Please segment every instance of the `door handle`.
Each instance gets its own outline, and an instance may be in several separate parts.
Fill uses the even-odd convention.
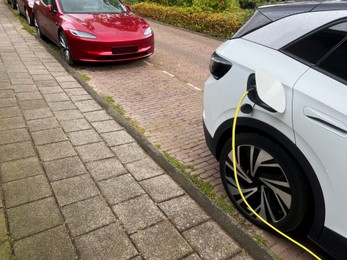
[[[324,125],[335,130],[336,130],[344,135],[346,135],[347,133],[347,128],[346,124],[339,120],[323,113],[314,109],[310,107],[306,107],[305,106],[304,111],[305,116],[312,120]]]

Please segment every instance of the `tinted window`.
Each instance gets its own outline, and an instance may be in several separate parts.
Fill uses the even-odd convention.
[[[293,55],[301,59],[310,63],[315,64],[337,45],[346,35],[347,23],[342,23],[321,30],[310,35],[284,48],[284,51]]]
[[[347,81],[347,41],[345,41],[336,49],[325,59],[317,66],[333,75],[338,77],[343,80]]]
[[[127,10],[125,6],[118,0],[60,0],[62,7],[63,11],[66,13],[120,13],[127,12]]]

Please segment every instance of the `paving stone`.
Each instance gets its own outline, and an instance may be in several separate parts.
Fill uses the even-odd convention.
[[[44,165],[46,172],[47,175],[50,181],[55,181],[83,174],[88,172],[87,171],[83,164],[77,156],[73,157],[71,157],[63,159],[53,161],[45,162]]]
[[[67,133],[75,131],[85,130],[87,129],[91,129],[92,127],[87,120],[83,119],[75,119],[77,120],[62,121],[60,122],[65,132]]]
[[[83,101],[75,102],[75,104],[81,112],[88,112],[100,110],[102,109],[100,105],[94,100],[86,100],[88,101]]]
[[[86,165],[87,168],[95,180],[98,181],[125,174],[127,173],[126,169],[124,168],[120,162],[120,161],[115,158],[112,158],[108,159],[100,160],[88,163]]]
[[[70,75],[65,75],[67,76],[55,77],[55,78],[58,83],[67,82],[76,82],[76,80]]]
[[[34,84],[33,80],[31,79],[24,78],[20,78],[14,79],[12,77],[11,82],[14,85],[21,85]]]
[[[141,187],[130,174],[126,174],[128,175],[124,175],[103,181],[99,182],[99,187],[109,203],[110,204],[114,204],[125,201],[145,193]]]
[[[36,260],[54,259],[58,260],[73,259],[78,259],[76,254],[71,240],[65,227],[63,226],[59,226],[57,227],[29,237],[25,238],[14,243],[14,251],[17,259]]]
[[[25,123],[22,117],[13,117],[11,118],[6,118],[0,119],[0,131],[4,130],[8,130],[12,129],[21,128],[25,127]]]
[[[109,224],[116,221],[115,217],[105,201],[102,196],[92,198],[83,201],[68,205],[62,208],[63,213],[68,224],[70,230],[73,236],[77,236]]]
[[[46,178],[42,174],[37,176],[28,178],[14,181],[3,184],[4,197],[7,208],[13,207],[19,205],[40,199],[51,196],[52,194],[48,183]]]
[[[126,167],[129,171],[135,178],[135,179],[139,181],[142,180],[156,176],[163,174],[165,172],[156,164],[158,163],[154,162],[152,158],[147,158],[142,160],[127,164]]]
[[[62,93],[63,91],[63,89],[62,88],[57,86],[58,87],[42,87],[40,88],[40,92],[43,94],[49,94],[58,93]]]
[[[1,88],[0,93],[0,99],[3,98],[8,98],[15,97],[15,94],[13,90],[7,89],[2,90]]]
[[[92,197],[101,194],[93,181],[88,174],[85,175],[83,175],[54,182],[52,183],[52,187],[55,194],[57,198],[59,205],[62,206],[78,201]]]
[[[129,234],[133,233],[137,231],[148,227],[161,221],[165,219],[164,215],[147,195],[143,195],[134,199],[124,202],[114,206],[113,210],[117,216],[123,224]]]
[[[12,107],[0,108],[0,118],[5,118],[21,116],[21,113],[19,107],[15,106],[16,107]]]
[[[206,222],[187,231],[183,232],[184,236],[192,246],[203,259],[224,259],[229,258],[237,254],[241,250],[234,240],[224,233],[220,227],[216,223],[212,222]]]
[[[103,139],[104,139],[109,146],[113,146],[130,143],[136,141],[131,137],[130,133],[129,135],[126,131],[117,131],[115,132],[111,132],[102,134]]]
[[[31,120],[44,118],[48,118],[53,116],[53,115],[50,109],[47,107],[48,108],[43,108],[28,110],[24,110],[23,113],[26,120]]]
[[[28,126],[31,132],[37,131],[51,129],[60,127],[58,122],[54,117],[50,117],[50,118],[39,119],[27,121]]]
[[[92,112],[84,113],[85,116],[89,122],[94,122],[101,121],[110,120],[113,118],[109,116],[109,114],[103,110],[99,111],[96,111]]]
[[[34,132],[32,134],[33,139],[36,145],[41,145],[51,143],[68,140],[67,136],[66,135],[61,128],[54,128],[56,129],[51,129]]]
[[[128,163],[136,161],[143,159],[147,157],[147,155],[140,146],[136,143],[129,143],[131,144],[126,144],[118,146],[113,147],[112,149],[115,153],[122,163]]]
[[[7,228],[6,221],[3,208],[2,210],[1,208],[0,213],[0,244],[1,244],[9,240],[9,234]],[[1,253],[0,255],[1,257]]]
[[[0,244],[0,259],[6,260],[10,260],[14,259],[14,256],[12,255],[10,243],[7,241],[3,242],[5,243]]]
[[[17,93],[30,92],[37,92],[38,90],[37,86],[35,85],[20,85],[16,86],[12,86],[14,87],[14,91]]]
[[[201,258],[195,253],[191,255],[189,255],[188,257],[182,258],[185,260],[200,260]]]
[[[36,78],[35,83],[39,88],[46,87],[55,87],[60,85],[56,82],[56,81],[52,79],[53,80],[41,80],[37,79]]]
[[[0,166],[1,166],[0,170],[1,174],[1,179],[3,183],[16,180],[38,175],[44,174],[44,172],[37,157],[30,157],[32,158],[28,158],[9,162],[2,163]]]
[[[196,202],[186,195],[186,196],[176,198],[159,204],[160,209],[164,212],[179,231],[182,231],[197,225],[209,219],[209,216],[198,206]]]
[[[38,100],[43,99],[43,98],[40,92],[36,91],[36,92],[18,93],[17,94],[17,98],[22,101],[27,100]]]
[[[30,136],[28,132],[25,128],[20,128],[22,129],[16,129],[4,131],[0,131],[0,145],[5,144],[20,142],[31,140]]]
[[[73,88],[65,89],[65,92],[68,94],[66,95],[73,96],[88,95],[89,95],[88,92],[86,92],[79,84],[79,87],[77,88]]]
[[[77,238],[76,239],[76,244],[79,251],[82,259],[89,260],[110,259],[129,259],[137,255],[137,251],[130,240],[120,226],[116,224],[112,224],[110,225],[99,229]]]
[[[11,235],[13,238],[17,239],[57,226],[63,223],[63,220],[59,212],[59,210],[53,198],[51,197],[41,200],[37,201],[17,207],[13,208],[7,210],[8,219]]]
[[[101,137],[99,135],[95,130],[91,129],[87,130],[84,130],[76,132],[73,132],[68,134],[71,142],[75,146],[93,143],[102,141]]]
[[[26,158],[26,157],[35,156],[35,151],[31,143],[32,142],[20,142],[22,143],[9,144],[0,146],[0,163],[2,162]]]
[[[48,108],[46,101],[42,99],[38,100],[31,100],[19,101],[19,104],[22,109],[25,110],[41,109]]]
[[[16,98],[1,98],[0,101],[0,108],[8,107],[17,106],[17,102]]]
[[[68,101],[70,100],[68,96],[64,93],[52,93],[50,94],[44,94],[44,99],[48,102],[53,102]]]
[[[56,143],[39,146],[37,148],[40,156],[43,161],[47,161],[69,157],[77,155],[76,154],[76,153],[72,146],[70,142],[66,141],[64,142]]]
[[[113,157],[114,155],[110,149],[102,142],[90,144],[85,145],[76,147],[76,149],[82,160],[82,161],[87,162],[94,161],[107,158]]]
[[[157,177],[156,177],[142,181],[141,180],[140,184],[146,191],[151,198],[156,202],[161,202],[184,194],[186,192],[179,187],[177,183],[172,180],[168,175],[162,175]]]
[[[106,121],[93,122],[92,124],[94,128],[95,128],[97,132],[101,133],[105,133],[109,132],[116,131],[123,129],[116,121],[112,120],[108,120]]]
[[[179,259],[193,251],[189,245],[178,232],[169,222],[165,221],[148,228],[140,231],[131,236],[136,246],[145,259],[153,259],[164,260]]]
[[[83,117],[82,113],[78,110],[64,110],[62,111],[54,111],[54,113],[58,121],[71,120],[75,119],[79,119],[83,118]]]
[[[51,108],[54,111],[71,110],[77,109],[76,108],[76,106],[70,101],[61,101],[63,102],[58,102],[48,103],[48,104]]]
[[[78,88],[82,88],[80,84],[76,81],[71,81],[73,82],[69,81],[71,82],[60,82],[59,85],[64,89]]]
[[[92,98],[89,94],[87,95],[71,96],[70,97],[71,100],[75,102],[77,101],[81,101],[92,100]]]

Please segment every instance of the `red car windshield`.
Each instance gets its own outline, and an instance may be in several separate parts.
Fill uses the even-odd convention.
[[[64,13],[120,13],[127,12],[127,10],[125,6],[118,0],[60,0],[61,5]]]

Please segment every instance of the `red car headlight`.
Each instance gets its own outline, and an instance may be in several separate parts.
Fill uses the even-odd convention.
[[[144,36],[148,36],[148,35],[152,34],[152,30],[151,27],[148,27],[144,32]]]
[[[68,30],[72,33],[71,34],[77,37],[83,38],[96,39],[97,39],[97,36],[86,32],[76,30],[72,29],[70,29]]]

